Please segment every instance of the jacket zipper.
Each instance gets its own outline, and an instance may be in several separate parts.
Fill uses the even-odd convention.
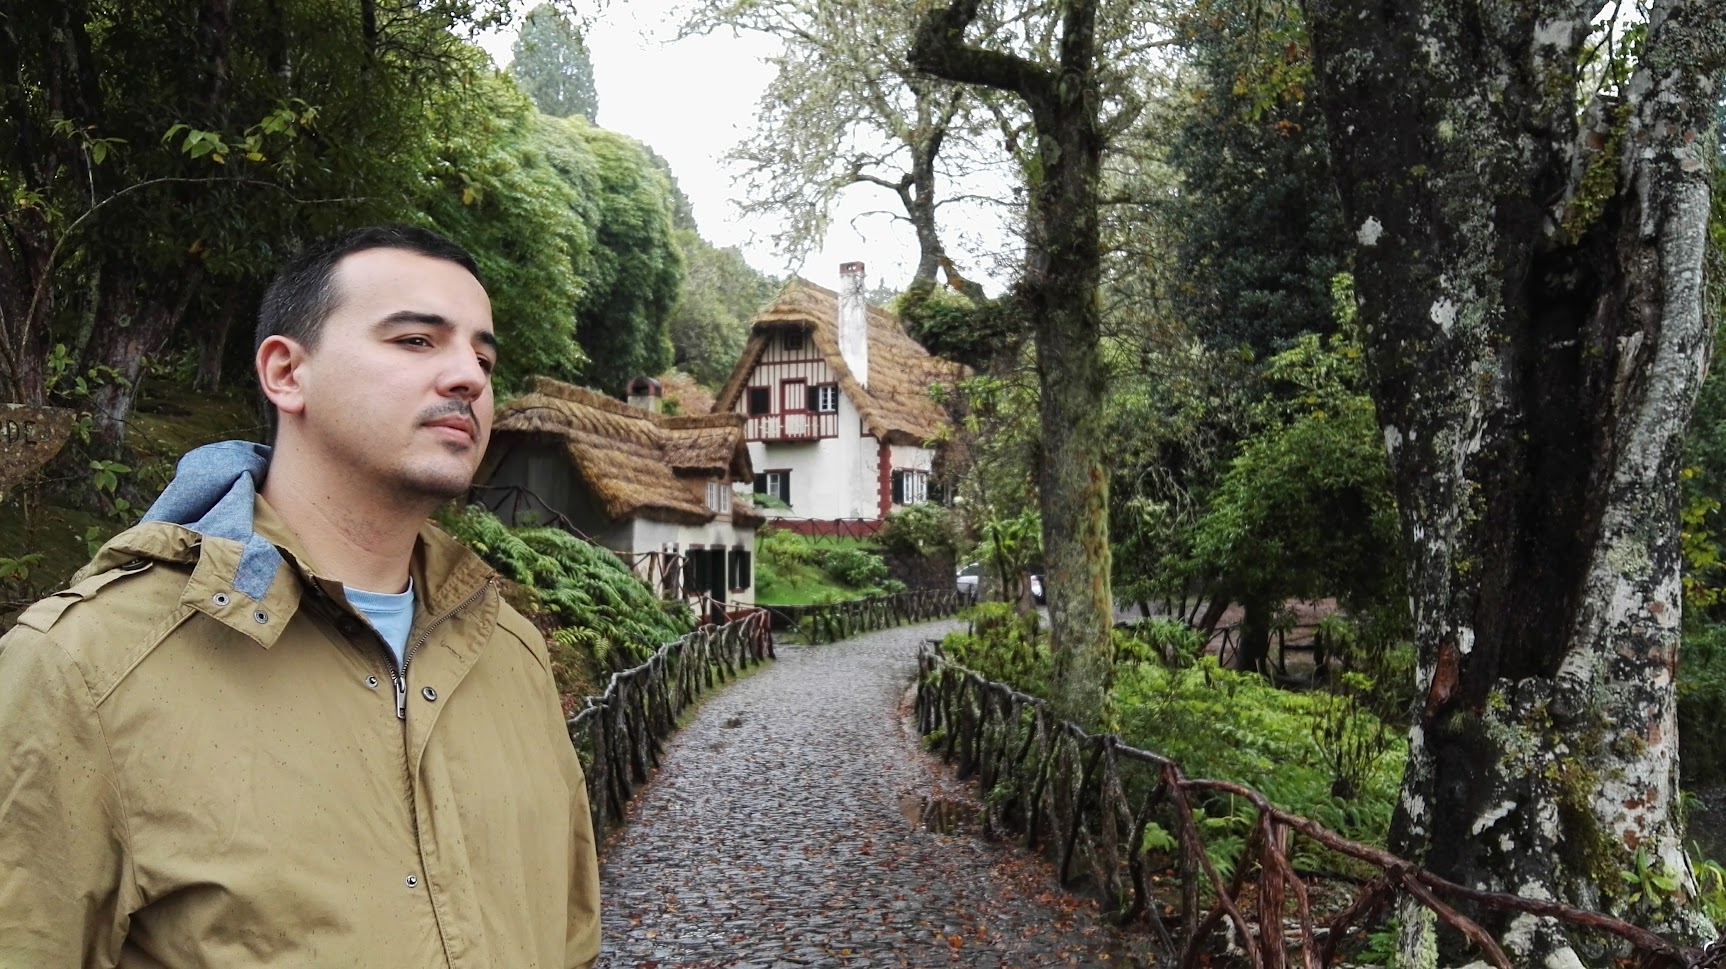
[[[399,672],[392,661],[390,665],[390,673],[395,692],[396,714],[399,720],[406,720],[407,674],[411,660],[417,651],[429,638],[432,633],[447,620],[464,610],[493,587],[496,577],[494,573],[464,601],[435,619],[405,651]]]

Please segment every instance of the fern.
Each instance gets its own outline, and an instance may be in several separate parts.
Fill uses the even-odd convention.
[[[544,527],[508,527],[485,508],[475,505],[447,515],[441,523],[457,538],[512,580],[529,589],[539,605],[558,625],[551,637],[563,646],[589,651],[600,664],[617,668],[644,662],[660,644],[680,638],[694,627],[693,617],[685,607],[668,608],[614,553],[559,529]]]

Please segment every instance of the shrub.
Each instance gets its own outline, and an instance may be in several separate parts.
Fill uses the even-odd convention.
[[[818,550],[807,537],[783,528],[769,527],[761,530],[757,537],[756,552],[758,560],[782,568],[787,565],[810,565],[816,562]]]
[[[879,555],[859,548],[842,546],[825,550],[820,557],[820,566],[841,583],[856,588],[875,586],[887,579],[888,568]]]
[[[951,517],[946,509],[932,503],[923,503],[903,508],[890,514],[881,530],[874,537],[875,542],[887,551],[928,555],[953,548]]]
[[[1179,620],[1155,617],[1116,630],[1114,638],[1115,663],[1156,661],[1170,667],[1179,668],[1191,665],[1204,650],[1205,638],[1203,633]]]
[[[1051,679],[1052,658],[1036,612],[1019,615],[1012,604],[997,602],[979,603],[961,615],[970,622],[968,631],[949,634],[942,642],[943,651],[951,661],[975,671],[989,680],[1006,683],[1030,695],[1048,696]]]

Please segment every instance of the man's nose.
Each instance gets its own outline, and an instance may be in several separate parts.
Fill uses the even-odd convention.
[[[490,377],[475,355],[470,352],[462,352],[444,369],[442,391],[447,395],[470,399],[477,397],[489,386]]]

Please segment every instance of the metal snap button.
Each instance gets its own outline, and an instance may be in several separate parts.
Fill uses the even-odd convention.
[[[413,888],[417,887],[419,880],[416,875],[409,875],[406,879],[406,887]]]
[[[262,609],[254,612],[253,619],[259,624],[268,624],[268,615]]]
[[[229,604],[230,598],[227,593],[219,592],[212,596],[212,600],[217,607],[224,607]]]
[[[141,558],[137,558],[120,565],[119,569],[123,571],[133,571],[143,567],[148,564],[148,560]]]
[[[433,687],[427,686],[422,689],[422,696],[428,701],[435,701],[438,696],[437,692]]]
[[[365,678],[365,684],[369,688],[376,689],[379,685],[379,679],[374,675],[370,675]]]

